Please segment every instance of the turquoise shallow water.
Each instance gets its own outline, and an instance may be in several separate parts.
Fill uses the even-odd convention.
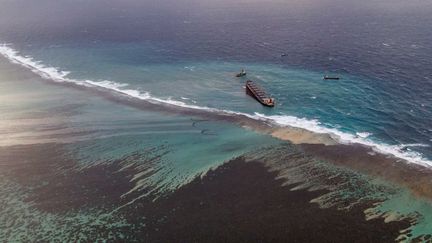
[[[3,114],[1,122],[2,126],[2,146],[51,143],[65,143],[65,149],[68,155],[76,159],[78,168],[84,168],[100,163],[115,162],[138,153],[148,152],[148,156],[141,159],[142,164],[150,159],[157,158],[153,170],[158,171],[152,178],[144,178],[162,189],[160,190],[173,189],[189,181],[198,175],[229,160],[264,144],[278,143],[277,140],[227,123],[207,120],[197,117],[180,116],[167,113],[159,113],[140,110],[112,102],[108,102],[103,99],[65,87],[45,85],[39,81],[29,82],[25,79],[21,81],[8,81],[8,77],[14,77],[13,70],[7,70],[6,77],[2,77],[2,100],[8,100],[2,107]],[[136,180],[140,179],[138,174]]]

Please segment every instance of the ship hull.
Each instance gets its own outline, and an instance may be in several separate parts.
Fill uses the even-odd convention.
[[[259,92],[263,92],[262,90],[253,85],[252,81],[247,81],[246,84],[246,94],[250,95],[252,97],[264,106],[269,107],[274,107],[274,103],[267,103],[263,100],[266,98],[271,98],[269,97],[264,96],[264,97],[259,95]]]

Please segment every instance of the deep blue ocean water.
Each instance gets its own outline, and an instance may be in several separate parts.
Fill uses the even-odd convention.
[[[356,3],[343,1],[251,1],[125,1],[94,1],[90,2],[64,1],[56,2],[47,0],[36,3],[17,1],[3,3],[0,12],[0,42],[9,44],[2,54],[14,48],[18,57],[28,56],[42,65],[69,72],[66,78],[74,80],[89,80],[109,88],[122,89],[145,98],[167,101],[173,105],[207,107],[250,114],[259,118],[266,117],[281,125],[299,126],[313,131],[334,133],[344,141],[360,142],[417,163],[429,163],[432,158],[432,31],[431,4],[424,2],[381,1]],[[277,106],[273,109],[263,108],[244,93],[244,80],[232,77],[242,68],[246,68],[249,78],[257,81],[277,99]],[[321,79],[326,73],[342,76],[341,80],[325,81]]]

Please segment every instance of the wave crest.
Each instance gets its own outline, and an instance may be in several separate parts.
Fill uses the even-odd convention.
[[[377,152],[384,154],[389,154],[412,163],[414,163],[429,167],[432,166],[432,161],[428,160],[420,153],[405,148],[410,147],[428,146],[423,144],[409,144],[391,145],[383,143],[378,143],[367,138],[372,134],[363,132],[361,137],[357,132],[357,135],[342,132],[334,128],[329,128],[324,126],[317,120],[310,120],[302,118],[298,118],[293,116],[277,115],[279,116],[267,116],[257,113],[255,115],[262,119],[269,119],[282,126],[290,126],[302,128],[316,133],[329,134],[338,141],[345,144],[351,144],[355,143],[364,145],[372,148]]]

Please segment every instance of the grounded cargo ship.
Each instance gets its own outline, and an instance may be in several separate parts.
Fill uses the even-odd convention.
[[[250,80],[249,79],[246,83],[246,93],[254,98],[263,105],[265,106],[272,107],[275,105],[275,101],[274,98],[272,98],[259,86],[252,81]]]

